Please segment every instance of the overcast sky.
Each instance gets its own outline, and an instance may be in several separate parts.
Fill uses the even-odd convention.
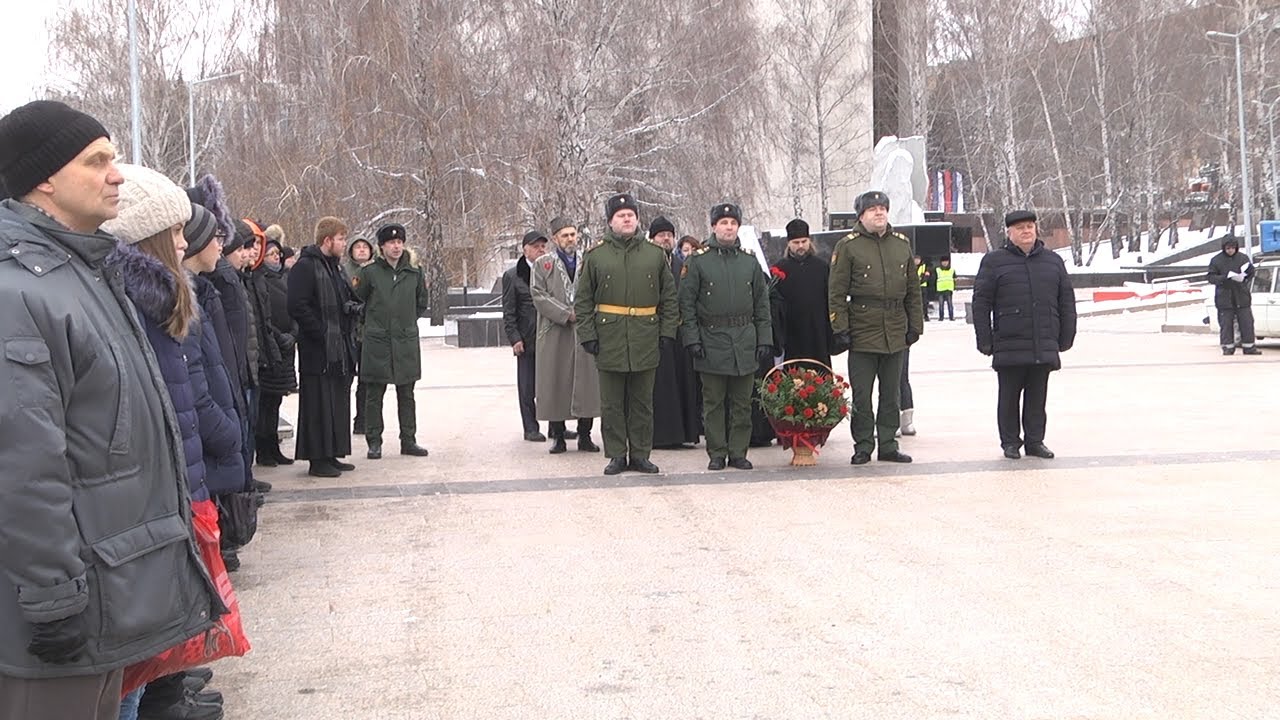
[[[46,21],[55,16],[61,3],[19,0],[7,3],[0,24],[0,66],[6,69],[0,76],[0,114],[7,113],[10,109],[36,98],[37,88],[43,84],[47,42]]]

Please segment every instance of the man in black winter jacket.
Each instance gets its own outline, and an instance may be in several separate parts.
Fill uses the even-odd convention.
[[[545,235],[537,231],[529,231],[522,239],[523,256],[502,276],[502,299],[504,332],[517,360],[517,379],[519,403],[525,440],[543,443],[547,437],[540,432],[535,406],[537,312],[532,299],[530,287],[531,270],[530,263],[545,254],[548,240]]]
[[[1009,244],[984,256],[975,281],[972,308],[979,352],[992,357],[999,383],[998,428],[1005,457],[1018,460],[1025,437],[1026,454],[1048,459],[1055,456],[1045,445],[1047,387],[1050,372],[1061,368],[1060,353],[1069,350],[1074,343],[1077,322],[1074,291],[1063,260],[1037,239],[1036,215],[1030,211],[1014,211],[1005,216]]]
[[[1239,252],[1238,240],[1233,236],[1229,236],[1222,242],[1222,251],[1210,260],[1207,281],[1215,286],[1215,301],[1220,329],[1220,339],[1223,355],[1233,355],[1235,351],[1235,324],[1239,324],[1241,342],[1244,355],[1258,355],[1262,352],[1256,347],[1254,320],[1252,312],[1250,287],[1255,273],[1255,268],[1249,257]]]

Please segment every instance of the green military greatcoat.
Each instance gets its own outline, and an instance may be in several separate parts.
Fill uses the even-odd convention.
[[[421,376],[421,356],[417,320],[427,313],[428,300],[423,271],[410,259],[410,253],[407,249],[394,269],[383,256],[359,270],[352,283],[355,294],[365,304],[363,344],[360,369],[361,381],[366,383],[402,385],[416,382]]]
[[[578,343],[598,341],[601,349],[595,361],[599,370],[610,372],[635,372],[656,369],[659,363],[659,337],[675,338],[678,321],[675,287],[664,251],[638,234],[623,238],[610,230],[603,235],[602,242],[584,253],[584,264],[578,271],[574,310]],[[601,305],[617,309],[600,311]]]
[[[909,330],[919,334],[923,332],[923,312],[921,290],[914,264],[910,242],[906,237],[889,229],[884,236],[873,235],[857,223],[849,234],[837,242],[831,261],[829,279],[829,311],[833,333],[849,333],[852,351],[890,355],[908,348],[906,336]]]
[[[679,295],[683,345],[687,347],[698,344],[703,346],[705,357],[693,359],[697,372],[738,377],[754,375],[758,366],[756,351],[757,346],[773,344],[772,322],[770,313],[768,280],[755,256],[737,243],[731,246],[718,246],[713,237],[712,245],[687,258],[683,267]]]

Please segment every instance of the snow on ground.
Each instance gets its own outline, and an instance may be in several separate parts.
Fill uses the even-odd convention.
[[[1119,258],[1112,258],[1109,242],[1105,241],[1099,248],[1090,266],[1077,267],[1073,264],[1070,247],[1061,248],[1055,251],[1061,255],[1070,273],[1077,274],[1121,272],[1128,268],[1140,267],[1179,251],[1226,235],[1230,229],[1223,227],[1212,228],[1212,234],[1207,230],[1193,231],[1179,230],[1177,248],[1167,247],[1168,233],[1162,234],[1159,246],[1155,252],[1145,252],[1147,235],[1143,235],[1142,246],[1145,250],[1136,253],[1122,252]],[[975,276],[984,253],[952,253],[952,266],[960,276]],[[1172,264],[1177,267],[1202,267],[1207,264],[1208,255]],[[1241,237],[1243,228],[1238,226],[1235,234]],[[1086,257],[1089,249],[1086,244],[1084,250]]]

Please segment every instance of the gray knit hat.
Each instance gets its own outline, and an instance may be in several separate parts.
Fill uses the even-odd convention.
[[[102,225],[102,229],[129,244],[134,244],[175,225],[184,224],[191,219],[192,204],[183,189],[158,172],[138,165],[118,164],[118,168],[126,181],[119,188],[118,216]]]

